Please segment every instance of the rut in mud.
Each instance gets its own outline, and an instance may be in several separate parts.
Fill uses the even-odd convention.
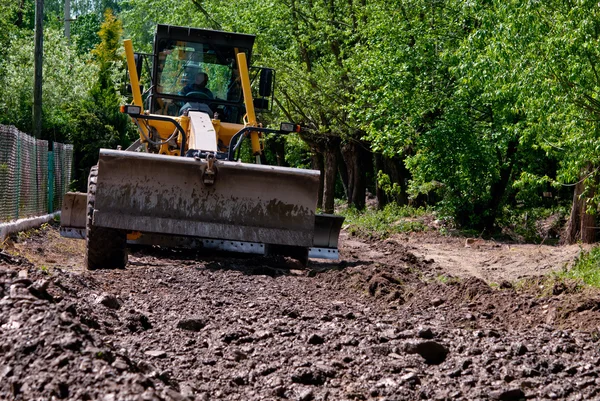
[[[342,240],[342,260],[338,263],[313,263],[309,269],[300,269],[294,261],[282,259],[248,258],[175,251],[153,250],[133,253],[125,270],[85,272],[77,260],[77,249],[57,238],[53,228],[13,244],[28,259],[4,256],[0,276],[0,399],[41,399],[170,400],[290,400],[521,399],[592,399],[600,397],[600,355],[597,351],[600,299],[594,292],[584,294],[566,286],[528,293],[516,290],[508,279],[493,288],[477,277],[441,282],[448,274],[441,262],[423,254],[409,241],[394,240],[372,243],[346,238]]]

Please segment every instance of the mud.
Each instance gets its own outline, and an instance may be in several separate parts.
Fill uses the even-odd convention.
[[[155,249],[134,252],[124,270],[87,272],[81,269],[77,245],[57,237],[56,228],[50,227],[5,244],[5,256],[0,261],[0,399],[199,400],[372,400],[446,399],[481,400],[555,399],[586,400],[600,398],[600,355],[598,351],[600,295],[593,291],[583,291],[567,283],[553,288],[543,279],[530,278],[527,286],[517,286],[517,279],[506,276],[492,287],[478,276],[455,279],[439,260],[419,253],[413,243],[398,238],[370,244],[355,238],[342,237],[342,260],[338,263],[314,262],[305,270],[292,260],[241,257]]]

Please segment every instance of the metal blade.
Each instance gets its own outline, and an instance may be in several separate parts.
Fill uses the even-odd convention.
[[[127,230],[286,245],[311,247],[313,242],[319,175],[318,171],[220,161],[216,162],[217,171],[214,185],[204,185],[203,174],[207,167],[207,161],[190,158],[101,149],[93,224],[99,226]]]

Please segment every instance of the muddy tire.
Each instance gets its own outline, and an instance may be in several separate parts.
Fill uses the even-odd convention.
[[[88,180],[87,209],[86,236],[86,254],[85,263],[88,270],[124,268],[127,262],[126,239],[126,233],[122,231],[108,228],[93,226],[93,216],[97,183],[98,170],[98,166],[92,166]]]

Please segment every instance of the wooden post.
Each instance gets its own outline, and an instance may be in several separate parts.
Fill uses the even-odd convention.
[[[35,36],[34,59],[34,82],[33,105],[33,135],[36,139],[41,137],[42,117],[42,74],[43,52],[43,0],[36,0],[35,17]]]

